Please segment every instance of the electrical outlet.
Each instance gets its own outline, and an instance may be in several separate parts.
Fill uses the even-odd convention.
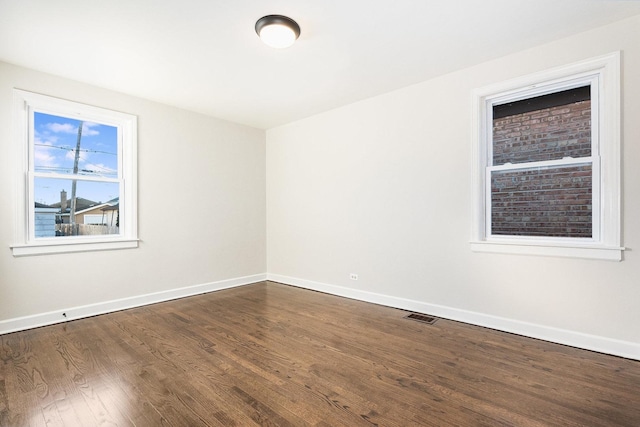
[[[358,274],[352,273],[350,275],[350,279],[353,280],[358,280]]]

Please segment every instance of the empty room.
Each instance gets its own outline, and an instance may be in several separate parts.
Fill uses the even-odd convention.
[[[0,385],[0,426],[640,426],[640,255],[640,2],[628,0],[403,0],[161,1],[0,0]]]

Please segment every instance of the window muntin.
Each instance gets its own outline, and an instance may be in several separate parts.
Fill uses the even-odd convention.
[[[15,256],[38,254],[137,247],[136,180],[136,117],[131,115],[19,90],[15,90],[18,149],[17,174],[22,175],[17,190],[18,210],[16,230],[16,243],[12,247]],[[105,219],[97,222],[97,215]]]

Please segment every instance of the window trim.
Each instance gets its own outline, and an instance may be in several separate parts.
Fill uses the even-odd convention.
[[[471,249],[475,252],[490,252],[494,253],[540,255],[620,261],[624,249],[621,245],[620,144],[620,51],[606,55],[473,90],[473,148],[472,187],[473,203]],[[596,140],[592,147],[597,148],[598,152],[592,152],[594,193],[594,235],[593,239],[525,236],[489,236],[490,219],[487,215],[488,185],[487,173],[492,135],[492,128],[489,123],[494,103],[537,96],[582,84],[592,79],[597,88],[597,93],[592,98],[592,119],[592,131]],[[600,208],[595,212],[598,203]]]
[[[11,247],[14,256],[22,256],[130,248],[138,247],[137,226],[137,117],[133,115],[14,88],[14,131],[15,187],[15,228],[14,243]],[[71,238],[36,238],[33,230],[34,218],[33,208],[34,192],[33,188],[34,174],[30,169],[31,161],[30,156],[33,156],[31,111],[45,112],[68,117],[95,121],[115,126],[119,129],[118,142],[121,156],[119,160],[121,169],[120,203],[122,226],[118,235],[85,236],[75,236]]]

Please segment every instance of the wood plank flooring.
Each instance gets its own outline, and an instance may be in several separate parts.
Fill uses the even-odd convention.
[[[431,326],[403,318],[403,311],[268,282],[251,285],[27,331],[0,336],[0,426],[460,426],[640,426],[640,362],[595,353],[441,319]]]

